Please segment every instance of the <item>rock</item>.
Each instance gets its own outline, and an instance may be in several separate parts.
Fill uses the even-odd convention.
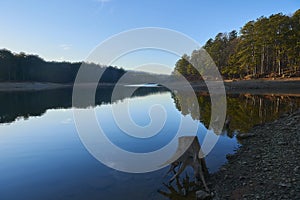
[[[263,168],[263,171],[269,171],[269,169],[267,168]]]
[[[182,188],[181,193],[184,197],[185,196],[187,195],[187,192],[185,188]]]
[[[207,200],[211,199],[211,195],[208,193],[202,190],[198,190],[196,193],[196,200]]]
[[[291,187],[291,184],[287,183],[288,184],[280,182],[278,185],[282,187]]]
[[[225,181],[228,177],[227,173],[224,177],[224,179]]]
[[[254,155],[255,159],[260,159],[262,157],[260,155],[256,155],[255,157]]]
[[[290,116],[286,113],[282,115],[281,114],[280,118],[284,118]]]
[[[227,169],[226,167],[223,167],[219,170],[224,171],[228,170]]]
[[[287,145],[287,142],[279,142],[276,144],[281,145]]]
[[[227,154],[226,156],[227,160],[234,158],[236,156],[233,154]]]
[[[238,133],[236,137],[239,139],[244,139],[248,138],[253,137],[256,135],[252,133],[239,133],[239,135]]]

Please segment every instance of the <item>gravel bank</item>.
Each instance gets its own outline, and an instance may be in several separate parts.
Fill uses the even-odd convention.
[[[208,180],[210,189],[215,193],[214,199],[290,199],[300,199],[300,109],[291,115],[285,115],[273,122],[254,127],[249,133],[255,136],[241,140],[242,146],[235,155],[227,155],[228,163],[223,166],[220,171],[210,176]]]

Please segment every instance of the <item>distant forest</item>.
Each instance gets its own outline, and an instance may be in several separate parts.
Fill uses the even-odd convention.
[[[68,62],[49,62],[44,60],[36,55],[28,55],[24,53],[13,53],[3,48],[0,52],[0,82],[43,82],[65,84],[70,84],[74,83],[77,73],[81,65],[84,64],[85,67],[90,67],[91,72],[101,72],[103,73],[99,82],[100,83],[116,83],[118,82],[122,84],[139,84],[156,82],[159,83],[165,82],[169,80],[170,76],[161,74],[155,74],[139,71],[135,71],[125,70],[121,68],[114,66],[104,66],[99,64],[78,62],[74,63]],[[121,79],[122,76],[126,74],[125,79]]]
[[[73,63],[67,62],[48,62],[36,55],[27,55],[24,53],[14,54],[8,50],[4,49],[0,51],[0,82],[40,82],[63,83],[73,83],[75,79],[80,66],[81,66],[82,62]],[[114,83],[118,81],[121,76],[125,73],[125,69],[114,67],[108,66],[102,66],[91,63],[89,64],[85,64],[96,70],[104,71],[104,72],[99,82]]]
[[[224,78],[232,79],[233,78],[253,78],[276,77],[287,77],[300,76],[300,9],[290,16],[284,15],[281,13],[272,15],[268,17],[261,17],[254,21],[250,21],[243,26],[239,33],[235,30],[228,33],[218,33],[214,39],[209,39],[203,47],[209,54],[219,69]],[[198,52],[202,50],[195,50],[191,56],[185,55],[177,61],[173,74],[180,73],[190,80],[199,79],[199,74],[193,66],[196,60],[203,54]],[[200,66],[204,63],[199,63]]]

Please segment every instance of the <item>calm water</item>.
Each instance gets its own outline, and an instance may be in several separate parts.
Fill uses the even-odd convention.
[[[168,199],[156,191],[160,190],[164,191],[175,197],[180,194],[171,193],[163,183],[167,183],[170,177],[165,175],[167,167],[154,172],[141,174],[132,174],[120,172],[107,167],[99,162],[89,154],[81,142],[75,128],[71,99],[72,91],[67,89],[35,92],[4,92],[0,93],[0,191],[0,200],[13,199]],[[198,137],[201,141],[206,133],[206,128],[209,124],[210,114],[210,97],[204,94],[197,93],[201,116],[195,115],[192,111],[192,105],[182,108],[177,103],[190,100],[188,96],[175,96],[162,88],[142,88],[135,92],[132,97],[124,97],[114,102],[110,102],[111,88],[101,88],[96,95],[96,101],[97,105],[94,109],[98,120],[112,142],[122,148],[134,152],[146,152],[155,150],[165,146],[174,135],[169,133],[177,132],[179,122],[182,115],[193,120],[198,123]],[[227,97],[228,107],[228,115],[231,119],[231,124],[223,133],[214,149],[205,159],[210,172],[215,172],[226,160],[225,155],[234,152],[239,145],[235,137],[236,132],[247,132],[253,125],[274,120],[284,112],[291,112],[300,106],[300,97],[276,96],[271,95],[265,96],[237,95]],[[148,111],[149,107],[155,103],[163,105],[167,114],[166,123],[158,136],[144,142],[133,140],[128,136],[124,135],[115,123],[111,111],[112,105],[119,106],[129,102],[132,119],[140,126],[146,126],[150,121]],[[191,170],[187,169],[187,174],[192,176]],[[89,105],[86,105],[78,109],[83,109]]]

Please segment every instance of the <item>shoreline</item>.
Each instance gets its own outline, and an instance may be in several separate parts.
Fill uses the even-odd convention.
[[[286,114],[273,122],[268,123],[253,127],[249,132],[251,137],[244,139],[239,139],[242,145],[235,154],[227,155],[228,162],[221,167],[218,172],[211,174],[208,178],[209,188],[213,191],[215,200],[224,199],[300,199],[300,114],[300,109],[292,114]]]
[[[49,90],[56,89],[69,88],[73,88],[73,84],[72,83],[66,84],[53,83],[41,82],[0,82],[0,92],[4,92],[25,91],[36,91]],[[100,87],[105,86],[110,87],[115,85],[113,84],[107,83],[103,83],[97,86]],[[90,85],[88,84],[82,84],[81,88],[82,87],[90,87]]]
[[[71,87],[73,86],[70,84],[59,84],[53,83],[35,82],[1,82],[0,85],[0,92],[20,91],[37,91],[44,90],[55,89]]]
[[[271,94],[294,95],[300,95],[299,89],[300,87],[300,78],[295,78],[291,79],[285,79],[267,80],[263,79],[249,80],[245,80],[233,81],[225,80],[224,83],[225,89],[227,94],[239,94],[243,93],[256,94]],[[54,89],[65,88],[69,88],[73,87],[73,83],[65,84],[52,83],[38,82],[0,82],[0,92],[9,91],[33,91]],[[191,86],[197,91],[209,92],[206,85],[205,82],[201,81],[193,82],[192,81]],[[106,86],[113,86],[116,84],[108,83],[102,83],[97,87]],[[176,88],[176,87],[180,88],[180,84],[176,83],[169,83],[172,85]],[[82,87],[89,87],[89,84],[83,84]],[[184,87],[181,88],[184,90]]]
[[[300,87],[300,78],[294,78],[292,79],[279,79],[273,80],[265,79],[247,80],[231,81],[225,80],[224,82],[224,86],[227,94],[245,94],[245,93],[249,94],[260,95],[267,94],[290,95],[296,96],[300,95],[299,89]],[[205,83],[203,82],[194,82],[196,83],[192,83],[192,86],[195,90],[200,91],[208,91],[208,90]]]

